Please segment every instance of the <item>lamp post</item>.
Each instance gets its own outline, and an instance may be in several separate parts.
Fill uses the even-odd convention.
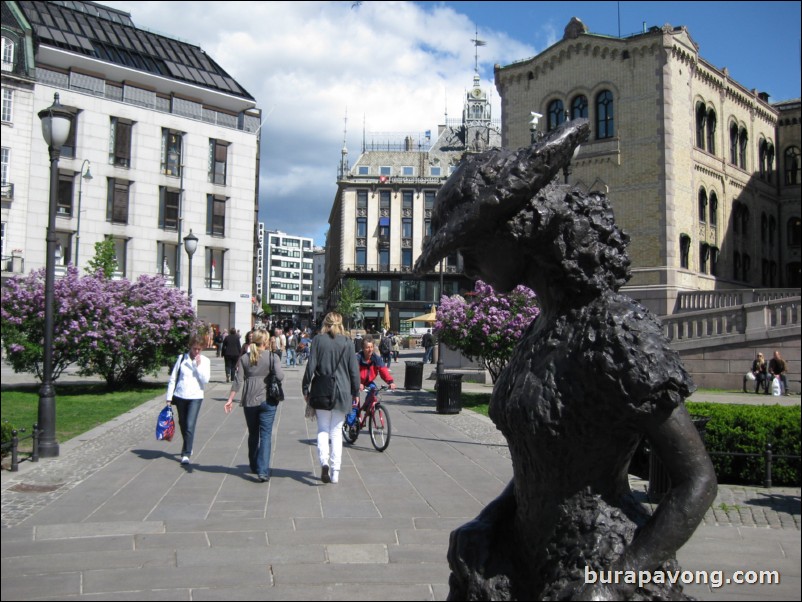
[[[437,344],[437,353],[438,355],[436,367],[437,383],[439,386],[441,377],[443,374],[443,357],[442,340],[441,342],[442,337],[438,333]],[[439,282],[440,300],[437,301],[440,306],[442,297],[444,293],[443,264],[445,260],[441,259],[439,269]]]
[[[81,177],[79,180],[78,203],[76,238],[76,244],[74,260],[74,266],[79,269],[80,230],[82,207],[82,183],[85,179],[89,183],[93,178],[90,171],[91,162],[86,158],[81,165]],[[87,166],[86,172],[84,174],[84,167]]]
[[[185,250],[188,256],[188,295],[190,302],[192,299],[192,259],[198,244],[198,238],[193,234],[190,228],[190,233],[184,237],[184,244]]]
[[[43,372],[42,383],[39,394],[38,415],[38,423],[41,433],[39,440],[39,452],[41,457],[58,457],[59,447],[55,437],[55,393],[52,380],[53,372],[54,302],[55,258],[57,241],[55,228],[58,190],[58,166],[61,149],[68,139],[73,118],[72,114],[59,104],[59,94],[55,92],[53,105],[39,112],[44,140],[48,146],[50,161],[50,182],[48,223],[46,241],[45,314],[43,350]]]

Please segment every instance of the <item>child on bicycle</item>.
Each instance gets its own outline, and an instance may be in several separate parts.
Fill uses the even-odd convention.
[[[373,339],[369,337],[365,337],[362,346],[362,352],[357,354],[360,374],[360,391],[365,390],[379,376],[388,384],[391,390],[395,390],[394,380],[389,370],[379,355],[374,352],[374,344]],[[367,409],[364,405],[363,410]]]

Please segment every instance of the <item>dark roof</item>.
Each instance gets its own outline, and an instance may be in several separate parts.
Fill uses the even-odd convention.
[[[254,100],[252,96],[199,47],[194,45],[136,28],[131,19],[130,14],[92,2],[62,0],[46,1],[24,1],[18,2],[34,30],[40,44],[52,46],[129,68]]]

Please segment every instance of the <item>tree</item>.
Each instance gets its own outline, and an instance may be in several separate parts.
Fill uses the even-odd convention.
[[[155,374],[163,365],[169,365],[177,354],[184,349],[188,337],[198,326],[191,305],[183,292],[165,285],[162,277],[142,275],[136,282],[107,279],[102,271],[79,278],[76,267],[68,266],[66,274],[55,282],[53,373],[54,381],[70,364],[78,364],[82,375],[101,375],[112,389],[137,382],[147,373]],[[16,372],[33,372],[40,381],[42,377],[44,318],[44,269],[22,277],[11,278],[2,291],[2,321],[3,343],[9,361]]]
[[[353,279],[345,279],[340,291],[340,297],[335,310],[342,315],[346,323],[350,325],[353,317],[355,313],[361,310],[363,299],[362,290],[357,281]]]
[[[494,383],[511,356],[512,352],[526,329],[539,313],[534,292],[522,285],[507,294],[497,293],[490,285],[478,280],[469,301],[458,295],[442,297],[434,330],[441,341],[449,347],[462,352],[465,356],[478,361],[488,370]]]
[[[99,273],[107,279],[112,277],[114,273],[118,270],[118,266],[114,241],[110,239],[106,239],[95,244],[95,255],[87,264],[86,270],[90,275]]]

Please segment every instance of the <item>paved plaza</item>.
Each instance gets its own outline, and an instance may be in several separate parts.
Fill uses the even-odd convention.
[[[21,464],[20,473],[2,472],[2,600],[446,600],[449,570],[446,559],[449,531],[471,519],[505,487],[513,472],[504,440],[488,419],[466,410],[454,415],[437,414],[432,392],[400,390],[383,398],[392,418],[392,439],[386,453],[375,452],[365,431],[353,446],[346,445],[339,484],[321,484],[316,456],[316,423],[306,420],[300,392],[301,368],[287,368],[284,389],[287,397],[278,410],[274,432],[271,481],[261,484],[248,472],[246,430],[241,408],[226,416],[222,408],[228,393],[221,360],[212,356],[213,376],[198,422],[195,455],[186,469],[179,464],[180,434],[171,443],[154,440],[155,421],[164,398],[155,399],[105,425],[61,445],[60,457]],[[694,536],[677,554],[683,570],[720,571],[725,579],[740,571],[777,570],[782,581],[777,585],[687,585],[686,592],[702,600],[800,600],[800,488],[719,487],[719,495]],[[758,401],[762,396],[728,395],[727,402]],[[403,384],[405,363],[391,366],[398,382]],[[3,365],[3,385],[20,377]],[[633,489],[643,495],[647,483],[633,479]],[[489,390],[488,386],[465,384],[462,390]],[[781,401],[799,404],[799,395]],[[406,351],[406,359],[420,360]]]

